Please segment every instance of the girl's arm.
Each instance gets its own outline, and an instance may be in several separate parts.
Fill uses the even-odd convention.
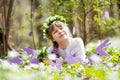
[[[76,56],[79,56],[81,59],[81,61],[82,59],[84,63],[86,56],[85,51],[85,47],[82,39],[80,38],[75,39],[78,41],[76,41],[77,43],[77,51]]]

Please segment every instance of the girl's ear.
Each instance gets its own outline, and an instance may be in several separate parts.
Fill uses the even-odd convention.
[[[56,40],[52,39],[53,42],[56,42],[54,41]]]

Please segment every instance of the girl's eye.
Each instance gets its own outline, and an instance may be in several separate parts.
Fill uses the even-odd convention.
[[[53,34],[57,33],[57,30],[56,30],[52,32],[55,33]]]
[[[63,27],[61,26],[58,28],[63,29]]]
[[[63,27],[60,27],[60,29],[63,29]]]

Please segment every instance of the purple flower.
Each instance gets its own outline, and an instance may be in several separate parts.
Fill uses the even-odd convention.
[[[52,0],[52,5],[54,5],[54,0]]]
[[[55,66],[59,69],[63,68],[62,67],[62,59],[60,58],[56,58],[55,62],[51,62],[50,65]]]
[[[88,59],[90,65],[92,65],[94,62],[100,62],[101,61],[101,58],[100,57],[102,57],[102,56],[108,56],[108,54],[104,51],[104,48],[107,46],[110,45],[109,39],[107,39],[104,41],[96,49],[95,53],[92,54],[90,56],[87,56],[87,59]],[[96,53],[98,53],[96,54]],[[97,55],[97,54],[99,54]],[[99,55],[99,56],[98,56]]]
[[[82,64],[82,59],[81,61],[80,57],[74,57],[72,56],[76,53],[76,49],[73,49],[71,52],[67,51],[67,57],[66,55],[65,59],[68,64],[73,64],[79,62]]]
[[[53,54],[57,54],[57,49],[53,49],[51,53]]]
[[[34,58],[30,60],[30,63],[37,64],[39,63],[39,60],[36,58]]]
[[[19,56],[15,57],[10,59],[8,59],[8,62],[16,64],[21,64],[21,60]]]
[[[30,16],[32,19],[34,17],[34,13],[32,12]],[[34,8],[33,6],[32,8]]]
[[[109,41],[109,39],[107,39],[97,47],[95,52],[99,54],[99,56],[107,56],[108,55],[104,50],[105,47],[111,44]]]
[[[105,11],[104,15],[106,19],[109,19],[109,12],[107,11]]]
[[[27,54],[31,54],[33,57],[34,54],[32,49],[30,48],[22,48],[23,50],[27,52]]]
[[[32,36],[33,34],[32,30],[29,34],[29,36]]]
[[[91,55],[87,56],[88,61],[91,66],[93,64],[93,60],[91,58],[92,53]]]
[[[76,31],[76,29],[74,25],[72,32],[73,35],[75,35]]]

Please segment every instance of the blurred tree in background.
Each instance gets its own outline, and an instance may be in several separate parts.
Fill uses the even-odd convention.
[[[46,18],[52,15],[56,15],[55,14],[63,16],[66,18],[68,26],[69,26],[71,33],[73,32],[73,29],[75,29],[75,35],[74,33],[73,37],[81,37],[84,41],[85,44],[94,40],[99,40],[107,38],[105,37],[119,36],[120,26],[120,1],[118,0],[0,0],[0,56],[5,55],[6,55],[8,50],[11,50],[10,47],[14,49],[19,49],[25,47],[30,47],[36,49],[38,49],[44,46],[48,46],[50,43],[49,41],[43,38],[42,32],[40,29]]]
[[[0,29],[0,56],[8,55],[7,54],[8,49],[11,50],[10,46],[9,45],[8,38],[9,40],[9,35],[11,24],[11,18],[13,9],[14,1],[15,0],[1,0],[0,3],[0,24],[1,22]]]

